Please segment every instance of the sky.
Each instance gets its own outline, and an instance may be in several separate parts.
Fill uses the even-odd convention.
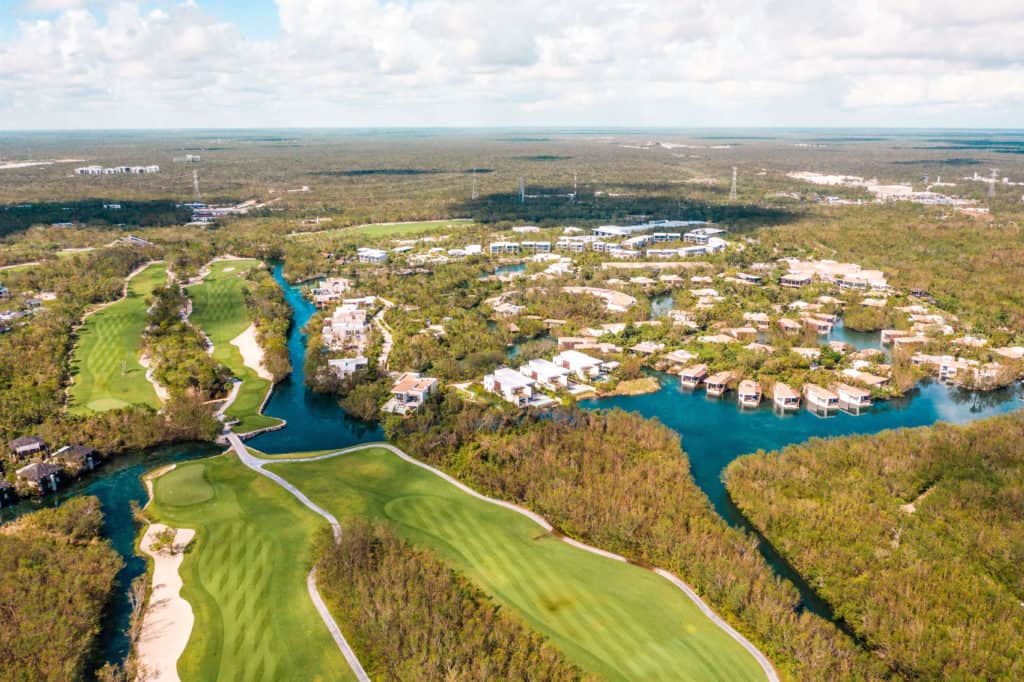
[[[1024,6],[1022,0],[928,1],[853,0],[809,3],[804,0],[115,0],[0,0],[0,129],[497,126],[622,127],[895,127],[1022,128],[1024,123]]]

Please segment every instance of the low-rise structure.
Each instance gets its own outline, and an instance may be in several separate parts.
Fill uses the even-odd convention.
[[[383,411],[396,414],[408,414],[419,409],[425,402],[437,389],[440,383],[437,378],[425,377],[415,372],[407,372],[400,375],[391,390],[392,396],[382,408]]]
[[[783,411],[787,411],[799,409],[801,400],[800,394],[788,385],[781,382],[775,382],[773,389],[773,401],[775,406]]]
[[[361,370],[368,369],[368,359],[362,356],[332,359],[328,360],[328,366],[335,374],[341,378],[346,378]]]
[[[519,368],[519,372],[535,381],[539,384],[550,389],[555,390],[568,387],[571,370],[554,362],[543,359],[534,359]]]
[[[365,247],[361,247],[357,249],[357,260],[362,263],[383,264],[387,263],[388,259],[388,252],[380,249]]]
[[[518,407],[528,406],[533,398],[535,381],[519,372],[506,367],[497,368],[492,374],[486,375],[483,380],[483,386],[486,391],[500,395],[506,401]]]
[[[723,371],[712,375],[705,380],[705,388],[708,396],[719,397],[725,394],[729,389],[729,385],[733,378],[732,371]]]
[[[807,401],[808,409],[826,410],[827,411],[839,408],[839,397],[835,392],[815,384],[809,383],[804,385],[804,395]]]
[[[17,479],[27,487],[42,493],[56,492],[59,487],[62,470],[58,465],[48,462],[36,462],[23,467],[16,471]]]
[[[762,392],[761,385],[755,381],[746,379],[740,382],[737,393],[737,400],[741,407],[758,407],[762,397]]]
[[[576,350],[567,350],[558,354],[553,358],[552,362],[568,370],[577,376],[580,380],[585,382],[600,377],[603,372],[602,361]]]
[[[48,447],[45,441],[39,436],[33,435],[17,437],[10,442],[10,449],[12,457],[15,461],[26,459],[34,456],[41,455],[45,456],[48,452]]]
[[[680,381],[683,386],[689,388],[695,388],[705,381],[708,375],[708,367],[704,364],[697,364],[683,369],[680,373]]]

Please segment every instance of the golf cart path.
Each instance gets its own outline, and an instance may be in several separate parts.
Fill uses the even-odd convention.
[[[271,460],[258,458],[248,453],[236,435],[230,434],[229,439],[239,456],[246,465],[271,478],[290,491],[308,507],[329,520],[336,539],[340,539],[340,526],[335,518],[312,502],[300,491],[279,476],[262,468],[268,463],[295,463],[319,461],[367,449],[384,449],[406,461],[439,477],[466,493],[476,498],[508,509],[527,517],[549,532],[555,531],[553,526],[541,515],[509,502],[492,498],[480,493],[440,470],[416,459],[389,443],[368,443],[322,455],[302,458],[286,458]],[[755,658],[770,682],[781,682],[778,674],[767,657],[740,633],[718,615],[686,582],[667,570],[654,567],[653,572],[667,580],[689,597],[709,620],[720,628]],[[578,541],[564,536],[557,537],[573,547],[613,560],[629,563],[625,557]],[[320,611],[326,622],[331,617],[324,611]],[[316,589],[311,583],[311,596]]]
[[[288,491],[308,508],[323,517],[329,523],[336,542],[340,542],[341,536],[340,524],[334,516],[314,503],[298,489],[276,474],[263,468],[267,461],[252,456],[236,434],[229,432],[227,436],[232,448],[242,463],[278,484]],[[314,567],[307,576],[307,589],[314,606],[330,632],[334,640],[359,682],[371,682],[369,677],[323,601],[317,589],[315,577],[316,573]]]

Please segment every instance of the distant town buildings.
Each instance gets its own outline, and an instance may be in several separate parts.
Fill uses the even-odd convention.
[[[153,174],[161,172],[159,165],[135,166],[126,166],[104,167],[97,165],[90,165],[90,166],[75,168],[75,175],[90,175],[94,176],[99,175],[136,174]]]

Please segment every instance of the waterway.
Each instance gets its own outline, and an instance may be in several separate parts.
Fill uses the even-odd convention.
[[[147,471],[165,464],[210,456],[222,450],[211,444],[193,443],[172,446],[139,453],[122,455],[104,464],[94,472],[85,476],[57,494],[45,498],[28,500],[12,507],[0,510],[0,522],[6,522],[26,513],[46,507],[53,507],[74,496],[91,495],[99,499],[104,516],[103,534],[125,562],[118,576],[118,587],[105,615],[99,647],[100,662],[123,663],[130,649],[130,641],[127,635],[132,609],[129,597],[131,583],[146,571],[146,560],[135,554],[134,548],[137,531],[130,503],[135,502],[141,507],[147,503],[148,495],[140,477]]]
[[[879,403],[856,416],[839,411],[823,418],[805,410],[785,415],[776,414],[768,401],[757,409],[741,409],[733,398],[708,398],[703,390],[691,391],[682,387],[677,378],[666,374],[657,374],[662,388],[656,393],[579,401],[584,409],[621,409],[657,419],[680,434],[696,483],[708,496],[715,510],[730,524],[750,531],[754,530],[733,503],[724,485],[722,474],[728,464],[741,455],[761,450],[770,451],[814,438],[874,433],[887,429],[930,425],[937,421],[961,423],[1006,412],[1021,406],[1018,397],[1023,394],[1020,385],[989,393],[972,392],[927,380],[902,398]],[[831,618],[831,611],[767,543],[761,542],[762,553],[777,572],[792,581],[799,588],[805,606],[820,615]]]
[[[525,263],[518,263],[514,264],[510,264],[500,265],[496,267],[492,274],[496,276],[520,274],[525,272],[526,268]]]
[[[288,426],[284,429],[263,434],[247,441],[253,448],[270,453],[303,452],[345,447],[360,443],[384,440],[383,430],[377,425],[361,422],[350,418],[333,398],[308,391],[304,385],[304,367],[307,338],[304,328],[316,311],[315,307],[304,295],[304,288],[287,283],[283,275],[283,266],[279,263],[273,267],[273,277],[283,288],[286,299],[293,311],[293,322],[287,343],[292,369],[291,375],[276,385],[263,413],[287,420]]]
[[[805,411],[779,417],[770,407],[741,411],[733,400],[716,400],[682,389],[674,376],[658,374],[661,390],[652,394],[580,401],[585,409],[618,408],[657,418],[680,434],[697,485],[707,494],[715,510],[731,525],[752,530],[729,498],[721,477],[725,468],[735,457],[760,450],[773,450],[812,438],[876,432],[891,428],[928,425],[940,420],[958,423],[1002,413],[1020,406],[1020,385],[993,393],[974,393],[927,381],[902,399],[880,403],[858,416],[841,413],[823,419]],[[206,444],[191,444],[120,457],[56,496],[0,511],[0,522],[43,504],[55,505],[73,495],[90,494],[99,497],[106,517],[104,533],[126,562],[119,578],[123,589],[118,592],[103,629],[102,659],[120,663],[128,652],[129,643],[125,633],[130,615],[127,589],[133,579],[145,572],[145,561],[134,554],[135,529],[129,502],[146,503],[147,495],[139,477],[146,471],[168,462],[205,457],[220,451],[219,447]],[[288,421],[285,429],[260,435],[248,442],[255,448],[272,453],[327,450],[385,438],[379,426],[352,420],[333,399],[308,392],[303,385],[306,336],[303,329],[316,310],[299,287],[285,281],[280,264],[272,270],[294,312],[288,346],[293,374],[276,386],[264,412]],[[808,609],[831,619],[831,610],[764,541],[760,549],[774,569],[797,586]],[[848,331],[839,326],[829,338],[845,341],[859,348],[878,347],[877,336]],[[659,303],[670,309],[670,300]]]

